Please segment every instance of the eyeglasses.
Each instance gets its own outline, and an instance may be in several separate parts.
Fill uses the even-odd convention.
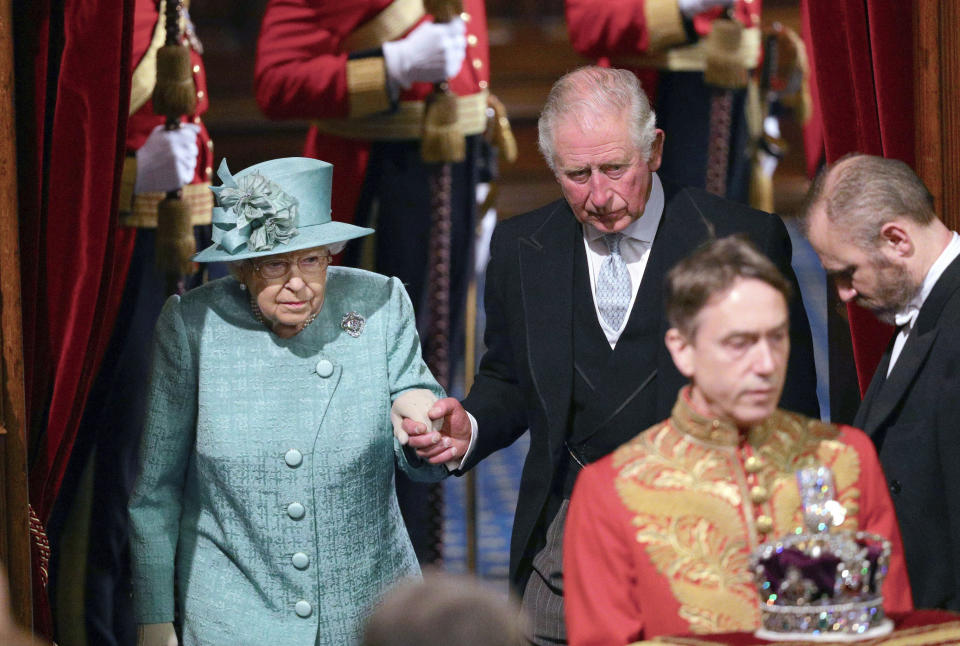
[[[259,263],[254,262],[253,267],[264,279],[273,280],[288,276],[294,263],[298,266],[301,274],[306,277],[315,277],[321,275],[330,263],[332,257],[328,254],[310,254],[300,257],[295,260],[281,257],[271,258]]]

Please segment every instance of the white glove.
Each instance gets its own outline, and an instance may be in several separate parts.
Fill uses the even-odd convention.
[[[402,445],[407,445],[408,435],[402,428],[402,421],[406,418],[425,424],[428,429],[439,431],[443,424],[443,419],[431,420],[427,413],[437,399],[433,392],[425,389],[414,389],[402,393],[392,404],[390,416],[395,436]]]
[[[455,18],[449,22],[443,23],[424,22],[403,39],[384,43],[382,47],[385,65],[389,81],[394,85],[407,89],[415,82],[440,82],[458,75],[466,54],[465,23],[459,18]]]
[[[734,0],[677,0],[678,8],[683,15],[688,18],[692,18],[698,14],[717,6],[724,7],[730,7],[734,2]]]
[[[137,646],[178,646],[179,643],[175,632],[173,623],[155,623],[151,624],[138,624]]]
[[[198,154],[197,137],[200,131],[199,125],[182,123],[179,129],[167,131],[163,125],[156,126],[140,149],[136,151],[137,165],[137,174],[134,193],[176,191],[188,183],[194,178]]]

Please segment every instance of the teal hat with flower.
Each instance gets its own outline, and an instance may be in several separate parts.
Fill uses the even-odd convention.
[[[218,204],[213,209],[212,245],[194,256],[193,260],[199,262],[233,261],[278,254],[339,243],[374,233],[372,229],[331,220],[332,165],[323,161],[309,158],[293,157],[272,160],[253,165],[232,176],[224,158],[217,173],[223,185],[211,188]]]

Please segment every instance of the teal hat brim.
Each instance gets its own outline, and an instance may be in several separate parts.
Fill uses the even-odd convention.
[[[285,243],[281,243],[268,250],[258,251],[249,251],[245,244],[231,254],[216,242],[193,256],[192,260],[196,262],[228,262],[275,255],[338,243],[365,236],[374,233],[373,229],[336,221],[331,221],[310,226],[302,226],[298,228],[298,234]]]

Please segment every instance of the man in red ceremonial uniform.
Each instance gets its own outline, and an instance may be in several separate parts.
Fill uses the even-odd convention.
[[[632,0],[614,3],[607,0],[566,0],[566,19],[572,45],[580,54],[635,72],[650,95],[658,116],[658,126],[671,134],[664,146],[661,173],[681,184],[698,187],[746,204],[750,185],[750,141],[761,133],[758,118],[748,123],[748,73],[758,66],[761,46],[760,23],[761,0]]]
[[[773,264],[742,239],[725,238],[706,246],[680,263],[668,274],[666,306],[670,323],[665,342],[678,369],[691,381],[681,390],[670,418],[650,428],[580,473],[571,500],[564,541],[565,602],[569,642],[573,645],[620,645],[669,633],[707,633],[752,630],[760,626],[759,598],[748,556],[761,543],[782,537],[805,525],[796,473],[801,468],[825,466],[833,472],[836,500],[846,509],[841,528],[868,531],[890,539],[892,550],[883,591],[887,612],[910,611],[912,605],[898,525],[871,439],[857,429],[825,423],[778,409],[790,347],[787,303],[791,288]]]
[[[464,0],[460,15],[444,23],[425,13],[423,0],[369,0],[347,3],[330,0],[271,0],[266,8],[258,44],[255,77],[256,98],[263,111],[271,118],[312,120],[303,154],[332,163],[337,177],[332,202],[333,219],[376,228],[374,271],[402,279],[416,310],[420,335],[425,345],[433,342],[429,323],[442,316],[449,352],[446,356],[425,352],[430,368],[452,374],[463,345],[462,316],[472,265],[473,225],[481,167],[482,135],[487,125],[489,62],[485,9],[482,0]],[[448,306],[433,312],[427,307],[433,291],[445,289],[442,280],[428,286],[432,217],[436,209],[431,181],[440,165],[425,163],[420,155],[426,97],[443,81],[457,98],[457,128],[465,138],[466,159],[450,164]],[[419,501],[427,492],[423,485],[414,485],[400,476],[398,492],[419,557],[427,562],[437,559],[429,533],[440,532],[435,520]],[[343,261],[349,265],[366,264],[363,243],[348,245]],[[438,375],[445,388],[451,384]]]

